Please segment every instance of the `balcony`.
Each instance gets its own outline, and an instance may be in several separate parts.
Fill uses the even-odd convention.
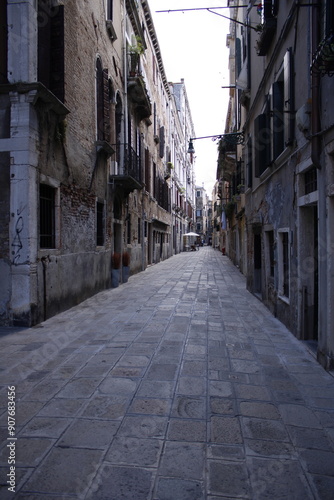
[[[127,145],[121,150],[119,145],[116,149],[116,155],[117,161],[112,162],[113,169],[110,173],[110,181],[118,191],[122,191],[124,195],[126,195],[135,190],[139,190],[143,188],[141,161],[140,156],[129,146]]]
[[[322,76],[328,75],[329,76],[334,76],[334,34],[332,33],[321,42],[315,55],[312,62],[311,71],[315,74]]]
[[[128,96],[132,103],[135,111],[139,118],[142,120],[150,117],[152,113],[152,109],[150,99],[145,84],[143,76],[137,73],[136,75],[131,74],[128,78],[127,88],[128,92]]]
[[[257,53],[259,56],[263,56],[267,54],[271,43],[274,37],[276,31],[277,25],[277,19],[274,17],[267,17],[261,27],[260,36],[257,42]]]

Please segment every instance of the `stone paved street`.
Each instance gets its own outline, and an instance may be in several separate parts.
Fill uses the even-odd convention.
[[[246,291],[244,278],[228,259],[210,247],[202,247],[198,252],[182,253],[131,277],[128,283],[101,293],[79,305],[33,328],[15,332],[4,329],[0,338],[1,356],[1,499],[149,500],[334,500],[334,379],[316,361],[306,345],[294,338],[260,301]],[[16,386],[16,434],[8,440],[7,417],[7,386]],[[9,456],[15,457],[16,494],[8,491]]]

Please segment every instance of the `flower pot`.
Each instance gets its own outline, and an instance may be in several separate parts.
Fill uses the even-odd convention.
[[[112,269],[111,272],[111,284],[112,288],[115,288],[119,286],[120,278],[120,269]]]
[[[130,267],[128,266],[123,266],[122,269],[122,283],[127,283],[128,281],[130,271]]]

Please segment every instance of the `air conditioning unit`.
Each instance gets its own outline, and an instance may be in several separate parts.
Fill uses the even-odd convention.
[[[110,175],[118,175],[118,162],[116,161],[110,161]]]

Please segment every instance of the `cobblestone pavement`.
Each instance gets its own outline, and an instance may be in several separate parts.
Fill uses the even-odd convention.
[[[0,336],[1,358],[1,499],[150,500],[334,500],[334,379],[316,361],[305,345],[294,338],[245,287],[245,279],[226,257],[208,246],[197,252],[180,254],[130,278],[128,284],[100,293],[81,304],[32,328]],[[7,386],[16,386],[15,436],[8,436],[7,416],[13,415],[12,397],[7,411]],[[16,494],[9,491],[11,479],[16,485]],[[9,460],[15,460],[15,470],[10,468]]]

